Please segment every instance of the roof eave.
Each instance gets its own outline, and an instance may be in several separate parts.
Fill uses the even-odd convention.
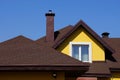
[[[89,66],[0,66],[0,71],[87,71],[89,68]]]
[[[120,71],[120,68],[110,68],[110,72],[111,71],[115,72]]]
[[[105,73],[107,74],[103,73],[104,74],[99,73],[91,73],[87,74],[84,74],[80,76],[87,77],[111,77],[111,74],[109,73]]]

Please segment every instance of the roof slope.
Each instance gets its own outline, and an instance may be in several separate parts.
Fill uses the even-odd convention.
[[[57,42],[65,35],[72,29],[74,28],[72,27],[74,26],[70,25],[68,26],[67,26],[59,30],[54,32],[55,42]],[[46,42],[46,40],[45,36],[35,41],[41,45],[44,45],[51,46],[47,44],[49,43]],[[53,44],[54,44],[54,43],[53,42]]]
[[[90,65],[89,69],[84,76],[91,76],[104,77],[110,77],[110,73],[111,73],[109,69],[109,67],[106,62],[102,61],[104,62],[98,61],[96,61],[91,64]]]
[[[22,48],[30,45],[33,44],[34,41],[21,35],[19,36],[18,36],[14,38],[8,40],[1,43],[0,44],[0,49],[3,49],[7,47],[8,48],[14,48],[12,47],[17,48],[23,47]],[[33,45],[33,47],[34,47],[34,46]]]
[[[52,48],[44,45],[45,46],[41,46],[33,41],[29,39],[22,36],[18,36],[18,37],[12,39],[4,42],[0,44],[0,66],[64,66],[81,67],[87,67],[90,65],[81,62],[71,57],[64,54],[62,54],[59,52],[58,52]]]
[[[114,70],[119,69],[120,71],[120,38],[103,38],[103,40],[107,43],[115,50],[115,54],[111,55],[115,58],[116,61],[107,60],[107,63],[112,70]]]

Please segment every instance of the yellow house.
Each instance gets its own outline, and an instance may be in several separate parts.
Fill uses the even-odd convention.
[[[46,36],[39,39],[35,41],[32,40],[20,35],[14,38],[0,43],[0,79],[3,80],[120,80],[120,53],[119,55],[120,49],[120,38],[109,38],[109,33],[105,32],[103,33],[101,38],[95,31],[94,31],[84,22],[81,20],[75,25],[74,26],[70,25],[64,28],[54,32],[54,17],[55,15],[50,9],[49,12],[45,14],[46,18]]]

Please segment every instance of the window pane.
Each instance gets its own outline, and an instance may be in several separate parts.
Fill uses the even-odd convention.
[[[77,58],[75,59],[79,59],[79,46],[77,45],[72,45],[72,57]]]
[[[81,60],[84,61],[89,61],[89,49],[88,51],[89,47],[88,45],[81,45]]]

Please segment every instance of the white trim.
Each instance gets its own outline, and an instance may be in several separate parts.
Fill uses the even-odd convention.
[[[89,61],[88,62],[92,63],[92,46],[91,42],[71,42],[69,43],[70,47],[70,51],[69,49],[70,55],[72,58],[72,45],[89,45]],[[81,55],[78,56],[81,57]],[[81,59],[82,58],[78,59],[81,60]]]
[[[79,47],[79,53],[81,53],[80,50],[81,52],[81,47]],[[81,62],[81,55],[79,55],[79,59]],[[73,44],[72,43],[72,45],[73,45]]]

